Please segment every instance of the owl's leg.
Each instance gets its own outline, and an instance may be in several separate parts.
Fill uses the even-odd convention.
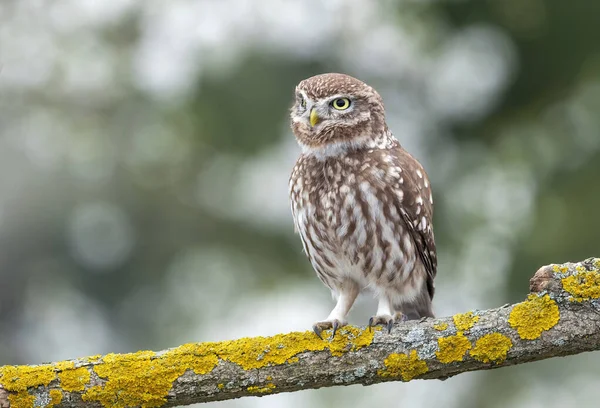
[[[388,333],[390,333],[394,322],[395,322],[398,317],[395,313],[391,299],[386,295],[382,294],[378,302],[378,308],[375,316],[372,316],[369,320],[368,326],[370,327],[378,325],[382,325],[386,326]]]
[[[333,329],[332,337],[334,337],[338,328],[345,326],[347,322],[346,318],[359,292],[359,288],[356,282],[350,280],[346,280],[339,290],[339,294],[336,305],[327,318],[323,321],[318,322],[313,325],[313,330],[318,337],[322,339],[321,334],[323,330],[329,329]]]

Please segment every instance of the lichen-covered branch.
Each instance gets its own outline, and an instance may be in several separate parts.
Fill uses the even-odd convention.
[[[194,343],[159,352],[143,351],[130,354],[110,354],[35,366],[0,366],[0,408],[59,407],[127,407],[131,406],[162,407],[269,394],[338,385],[361,384],[365,385],[387,381],[409,381],[415,379],[446,378],[463,372],[494,368],[600,349],[600,259],[589,259],[583,262],[547,266],[540,269],[531,280],[531,293],[524,302],[484,311],[471,311],[450,317],[405,323],[395,326],[390,335],[386,331],[346,327],[340,330],[333,340],[321,340],[311,332],[298,332],[267,337],[246,338],[216,343]]]

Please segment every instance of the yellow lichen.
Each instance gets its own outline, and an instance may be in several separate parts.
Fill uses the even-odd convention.
[[[170,350],[161,357],[164,365],[184,367],[180,375],[187,369],[193,370],[196,374],[203,375],[208,373],[214,369],[219,361],[218,356],[215,352],[215,343],[189,343]]]
[[[224,388],[224,384],[222,383],[220,383],[216,386],[220,389],[223,389]]]
[[[385,369],[378,370],[378,375],[385,377],[398,377],[405,381],[409,381],[418,376],[428,372],[428,367],[425,361],[419,359],[416,350],[411,350],[410,355],[402,353],[391,353],[384,361]]]
[[[547,294],[540,297],[534,294],[530,294],[527,301],[515,305],[510,313],[508,321],[512,327],[516,329],[520,337],[524,339],[532,340],[540,337],[544,330],[548,330],[553,327],[558,323],[560,316],[558,305]]]
[[[596,299],[600,298],[600,274],[596,271],[588,271],[584,270],[562,279],[562,284],[565,291],[572,295],[571,301],[572,300],[580,302],[592,299]]]
[[[51,398],[49,405],[45,408],[51,408],[61,403],[63,396],[62,392],[59,390],[53,389],[49,391],[50,400]]]
[[[14,392],[25,391],[30,387],[47,386],[51,381],[55,379],[55,372],[53,366],[49,364],[44,365],[28,366],[6,366],[0,367],[0,383],[6,390]]]
[[[462,361],[464,356],[471,347],[470,341],[462,334],[457,334],[457,335],[439,338],[438,341],[439,351],[435,352],[439,361],[443,363],[448,363]]]
[[[154,358],[155,352],[142,351],[137,353],[120,355],[116,354],[109,354],[103,357],[103,363],[93,367],[98,376],[107,380],[104,386],[99,385],[91,387],[81,396],[84,401],[98,401],[104,406],[109,406],[117,408],[122,408],[131,406],[156,407],[163,405],[166,401],[165,397],[171,388],[173,382],[185,371],[185,367],[171,364],[169,359]]]
[[[87,361],[91,363],[95,363],[100,361],[102,357],[101,355],[94,355],[86,358]]]
[[[48,386],[52,381],[56,379],[56,372],[74,367],[74,363],[70,361],[66,361],[61,363],[30,366],[6,366],[0,367],[0,384],[7,390],[12,392],[9,396],[9,400],[12,408],[30,408],[34,406],[35,397],[29,394],[28,389],[41,386]],[[62,400],[62,393],[58,390],[51,390],[49,406],[59,404]]]
[[[11,397],[19,407],[32,406],[34,397],[28,394],[28,388],[49,385],[51,381],[58,379],[63,390],[68,392],[83,391],[82,399],[87,402],[98,402],[102,405],[120,408],[131,406],[156,407],[163,405],[173,382],[189,369],[199,375],[206,374],[213,370],[221,360],[232,362],[247,370],[287,363],[294,363],[298,361],[297,355],[304,352],[327,350],[334,356],[339,356],[349,351],[355,351],[372,344],[374,331],[348,326],[340,329],[332,341],[321,340],[312,332],[293,333],[268,337],[245,338],[215,343],[202,343],[186,344],[158,355],[150,351],[144,351],[128,354],[112,354],[88,357],[87,362],[93,362],[92,370],[104,381],[85,390],[90,381],[90,367],[75,367],[75,363],[71,361],[37,366],[8,366],[0,367],[0,384],[7,390],[12,392]]]
[[[221,360],[232,362],[247,370],[298,361],[296,355],[303,352],[312,351],[329,350],[332,355],[337,356],[349,351],[355,351],[371,344],[375,332],[348,326],[339,330],[334,339],[330,341],[323,341],[311,332],[293,333],[268,337],[245,338],[215,343],[200,343],[186,344],[158,355],[152,352],[141,352],[122,355],[110,354],[103,357],[101,362],[94,365],[93,369],[106,383],[91,387],[83,394],[84,401],[97,401],[106,406],[121,408],[128,406],[157,407],[167,402],[165,398],[174,381],[189,369],[200,375],[206,374],[213,370]]]
[[[73,361],[67,360],[68,361],[64,361],[58,362],[53,364],[53,368],[56,370],[61,371],[75,368],[75,364]]]
[[[491,362],[500,363],[506,360],[507,354],[512,347],[512,342],[508,337],[499,333],[492,333],[483,336],[475,342],[475,345],[469,354],[475,359],[482,362],[487,363]]]
[[[277,387],[272,383],[267,383],[266,385],[262,387],[258,386],[250,386],[246,389],[251,393],[270,393]]]
[[[297,357],[293,357],[289,359],[288,358],[287,363],[291,364],[295,363],[299,361],[299,358]]]
[[[474,316],[472,311],[462,314],[457,314],[453,316],[453,320],[457,330],[461,332],[468,330],[473,327],[474,324],[479,321],[479,316]]]
[[[448,323],[444,322],[443,322],[433,325],[433,327],[435,330],[442,331],[446,330],[448,327]]]
[[[86,367],[76,368],[66,369],[62,371],[57,375],[60,381],[61,388],[65,391],[73,392],[76,391],[83,391],[86,385],[90,380],[90,373]]]
[[[350,326],[346,326],[338,331],[334,339],[329,342],[320,339],[311,332],[298,332],[268,337],[245,338],[218,343],[215,351],[221,359],[236,363],[246,370],[268,366],[295,362],[294,357],[301,352],[328,350],[334,356],[339,356],[348,351],[356,351],[371,344],[374,336],[374,331],[364,330]]]
[[[552,266],[553,272],[558,273],[564,273],[568,272],[568,267],[563,265],[554,265]]]
[[[22,391],[15,394],[9,394],[8,398],[11,408],[34,408],[35,396],[31,395],[26,391]]]

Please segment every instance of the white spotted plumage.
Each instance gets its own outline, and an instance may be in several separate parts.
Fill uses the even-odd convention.
[[[301,236],[304,250],[319,278],[331,289],[338,301],[328,318],[315,324],[314,329],[320,335],[321,329],[346,325],[346,317],[358,293],[369,289],[379,300],[378,311],[369,323],[391,325],[399,313],[411,318],[432,316],[431,303],[437,264],[431,219],[433,211],[432,198],[427,175],[418,161],[405,151],[387,128],[381,97],[369,86],[353,78],[340,74],[326,74],[302,81],[297,88],[297,102],[292,111],[292,129],[303,151],[294,168],[290,180],[290,194],[295,227]],[[330,101],[335,97],[343,97],[353,101],[348,113],[329,112],[322,101]],[[313,116],[318,108],[319,122],[313,124]],[[429,197],[429,202],[424,201],[423,196]]]

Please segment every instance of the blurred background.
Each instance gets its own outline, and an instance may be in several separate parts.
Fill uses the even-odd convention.
[[[312,270],[293,231],[287,196],[287,180],[299,151],[288,125],[288,113],[297,81],[322,72],[343,72],[359,77],[379,90],[386,104],[389,125],[402,144],[425,164],[432,180],[436,205],[435,228],[440,260],[435,306],[438,315],[495,307],[525,298],[529,279],[539,266],[600,256],[600,46],[599,3],[585,0],[423,1],[212,0],[196,1],[0,0],[0,365],[37,363],[102,353],[168,348],[187,342],[220,340],[306,329],[328,314],[334,303]],[[259,407],[356,406],[366,403],[381,407],[527,407],[592,406],[599,399],[598,353],[457,376],[444,382],[428,381],[334,388],[209,404],[216,407]],[[376,306],[366,297],[352,310],[351,323],[364,325]]]

